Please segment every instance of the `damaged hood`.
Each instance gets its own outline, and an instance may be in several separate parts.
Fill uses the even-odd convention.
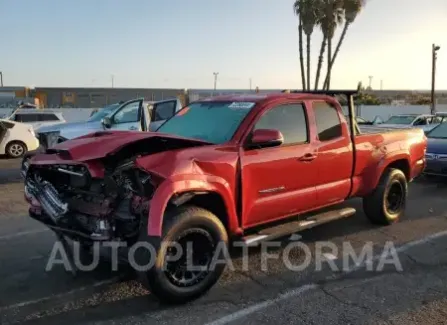
[[[85,161],[102,158],[109,155],[113,154],[126,146],[139,143],[138,142],[144,141],[148,149],[153,145],[165,145],[170,148],[177,146],[182,147],[206,145],[210,143],[195,139],[184,138],[166,134],[153,132],[127,131],[103,131],[93,133],[60,143],[47,150],[47,153],[52,154],[58,153],[66,156],[69,160]]]

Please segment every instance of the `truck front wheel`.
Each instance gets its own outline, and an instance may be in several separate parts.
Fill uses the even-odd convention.
[[[386,225],[392,224],[398,221],[405,212],[406,203],[408,191],[408,183],[405,175],[400,169],[388,168],[383,174],[376,189],[369,195],[363,198],[363,208],[366,215],[371,222],[375,224]]]
[[[184,303],[198,298],[206,293],[218,280],[226,267],[227,257],[228,238],[226,230],[221,221],[211,212],[196,206],[185,206],[187,207],[172,208],[164,215],[163,234],[159,248],[156,248],[156,254],[153,266],[147,271],[139,274],[143,277],[143,282],[151,293],[164,303]],[[141,231],[146,232],[146,228]]]

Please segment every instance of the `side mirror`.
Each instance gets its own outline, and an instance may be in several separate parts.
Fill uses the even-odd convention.
[[[105,128],[110,128],[112,125],[112,121],[110,117],[107,116],[102,119],[102,123]]]
[[[268,147],[272,147],[279,146],[283,144],[284,140],[282,133],[278,130],[272,129],[258,129],[253,132],[250,143],[249,144],[250,147],[259,147],[263,148]]]

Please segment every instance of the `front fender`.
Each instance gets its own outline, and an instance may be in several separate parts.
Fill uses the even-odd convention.
[[[229,184],[223,179],[219,177],[208,175],[198,175],[180,175],[172,179],[168,179],[161,183],[155,192],[150,204],[148,219],[148,226],[147,230],[148,236],[161,236],[164,214],[169,201],[173,195],[184,192],[199,191],[213,192],[219,194],[225,203],[228,217],[228,227],[230,232],[237,232],[239,225],[235,206],[235,200],[233,192]]]

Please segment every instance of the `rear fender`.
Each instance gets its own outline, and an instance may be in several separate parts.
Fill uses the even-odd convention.
[[[411,158],[409,152],[405,150],[398,151],[389,153],[382,157],[382,158],[379,162],[375,167],[375,168],[368,171],[369,177],[365,180],[367,184],[364,188],[368,189],[368,193],[362,193],[363,195],[368,194],[374,190],[377,187],[381,177],[386,169],[396,164],[396,167],[400,167],[403,169],[400,162],[405,162],[407,170],[403,170],[407,177],[410,176],[406,173],[408,173],[410,168],[411,168],[410,164]]]
[[[210,192],[217,193],[222,199],[226,207],[227,215],[228,230],[231,234],[237,232],[239,228],[234,196],[229,184],[221,178],[207,175],[195,175],[187,176],[183,175],[181,179],[173,180],[168,179],[161,183],[155,192],[150,204],[148,219],[148,228],[147,230],[148,236],[160,237],[162,234],[162,229],[164,214],[169,202],[174,195],[187,192]]]

